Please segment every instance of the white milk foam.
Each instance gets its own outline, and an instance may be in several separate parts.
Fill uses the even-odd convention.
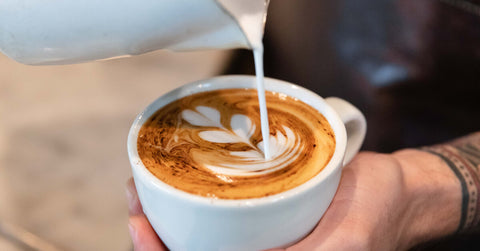
[[[212,129],[200,131],[199,135],[203,140],[215,143],[244,143],[250,146],[253,150],[245,151],[230,151],[231,159],[225,160],[221,163],[210,164],[206,160],[212,157],[210,152],[207,157],[200,152],[195,153],[193,157],[197,163],[204,163],[204,166],[212,171],[221,179],[228,182],[227,176],[240,176],[259,175],[269,173],[280,169],[287,166],[299,156],[302,150],[295,134],[290,127],[283,126],[284,133],[277,131],[275,136],[270,136],[268,141],[263,140],[254,146],[250,140],[255,131],[256,127],[249,117],[242,114],[236,114],[232,116],[230,123],[231,130],[224,127],[221,123],[221,116],[219,111],[213,108],[202,106],[196,106],[195,111],[188,109],[181,112],[181,118],[193,125],[203,127],[212,127]],[[262,153],[265,145],[269,145],[270,158],[266,160]]]
[[[300,152],[299,146],[296,142],[296,138],[292,130],[284,126],[283,128],[286,132],[286,136],[277,130],[276,136],[271,136],[269,141],[270,145],[271,156],[270,160],[265,160],[262,154],[254,150],[237,152],[233,151],[229,153],[235,158],[234,163],[224,163],[216,165],[212,165],[206,164],[205,166],[218,175],[238,176],[261,175],[273,172],[287,166],[299,156]],[[258,148],[263,148],[264,140],[257,145]]]

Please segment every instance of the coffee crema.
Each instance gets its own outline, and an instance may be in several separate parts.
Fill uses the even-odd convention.
[[[179,99],[161,108],[146,121],[140,130],[137,142],[138,153],[143,163],[149,171],[166,184],[189,193],[209,197],[225,199],[243,199],[264,197],[282,192],[301,185],[319,173],[327,164],[331,158],[335,149],[335,137],[332,129],[323,115],[310,106],[299,100],[280,93],[267,91],[266,96],[270,125],[270,146],[271,158],[266,161],[263,155],[263,143],[261,130],[258,97],[255,89],[226,89],[199,93]]]

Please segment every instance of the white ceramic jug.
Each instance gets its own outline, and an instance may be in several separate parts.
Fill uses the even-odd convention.
[[[34,65],[47,64],[69,64],[129,55],[140,54],[160,49],[183,50],[237,48],[260,48],[268,4],[268,0],[80,0],[53,0],[49,1],[31,0],[0,0],[0,52],[21,63]]]

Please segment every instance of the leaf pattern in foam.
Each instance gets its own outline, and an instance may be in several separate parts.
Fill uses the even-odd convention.
[[[255,126],[247,116],[240,114],[236,114],[232,116],[230,123],[232,131],[225,128],[221,123],[221,116],[219,111],[213,108],[204,106],[197,106],[194,111],[189,109],[182,111],[181,115],[183,119],[193,125],[203,127],[215,127],[218,129],[200,131],[199,135],[202,139],[216,143],[245,143],[255,148],[250,141],[250,138],[255,131]]]
[[[234,133],[240,137],[245,139],[249,141],[250,137],[252,136],[255,131],[255,126],[250,119],[250,118],[244,115],[240,114],[237,114],[232,116],[231,121],[231,127]]]
[[[226,131],[214,130],[209,130],[207,131],[203,131],[199,133],[199,136],[203,139],[211,142],[218,143],[232,143],[243,142],[237,135],[230,133]]]
[[[206,127],[224,127],[221,125],[220,118],[220,112],[216,109],[204,106],[197,106],[195,110],[197,111],[194,111],[189,109],[185,110],[183,110],[181,114],[182,118],[192,125]]]

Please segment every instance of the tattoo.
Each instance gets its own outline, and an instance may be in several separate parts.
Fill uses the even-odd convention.
[[[454,141],[444,144],[421,148],[421,150],[427,151],[436,155],[443,159],[449,166],[456,175],[461,184],[462,190],[462,212],[459,226],[457,232],[462,232],[474,228],[479,227],[480,217],[480,135],[480,131]]]

